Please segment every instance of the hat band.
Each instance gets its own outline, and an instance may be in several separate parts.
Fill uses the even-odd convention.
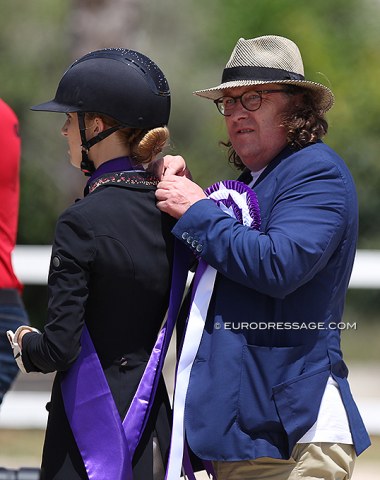
[[[247,66],[243,66],[239,67],[232,67],[224,69],[222,77],[222,83],[243,80],[270,81],[291,80],[304,80],[305,78],[303,75],[281,69],[267,67]]]

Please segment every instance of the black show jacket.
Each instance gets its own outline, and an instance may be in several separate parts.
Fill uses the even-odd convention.
[[[86,322],[121,417],[125,415],[146,365],[168,306],[171,274],[173,237],[170,232],[174,220],[158,210],[155,204],[155,187],[141,189],[131,184],[101,186],[67,209],[58,220],[52,252],[48,284],[49,290],[48,318],[43,335],[25,334],[23,341],[23,360],[27,371],[58,372],[54,382],[42,463],[42,478],[49,480],[87,478],[82,461],[64,411],[60,387],[60,372],[67,370],[79,355],[81,331]],[[156,430],[163,455],[167,453],[169,434],[169,409],[165,387],[161,381],[148,426],[134,458],[134,480],[152,478],[152,434]]]

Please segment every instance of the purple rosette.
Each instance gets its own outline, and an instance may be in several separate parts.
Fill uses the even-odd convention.
[[[205,194],[216,203],[218,207],[244,225],[254,229],[259,229],[261,222],[260,209],[256,193],[244,183],[234,180],[223,180],[212,185],[205,190]]]

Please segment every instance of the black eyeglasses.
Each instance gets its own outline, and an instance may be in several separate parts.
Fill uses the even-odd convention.
[[[222,115],[227,116],[231,115],[235,107],[238,100],[239,100],[244,108],[250,111],[256,111],[261,107],[263,94],[284,93],[290,93],[285,89],[276,89],[274,90],[254,90],[248,91],[239,96],[234,97],[232,96],[224,96],[214,100],[218,110]]]

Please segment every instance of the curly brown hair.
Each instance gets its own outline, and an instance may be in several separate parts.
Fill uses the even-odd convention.
[[[316,142],[328,133],[328,123],[323,114],[318,107],[318,102],[316,98],[310,90],[300,87],[287,84],[285,93],[291,96],[302,94],[303,101],[298,105],[294,105],[292,109],[283,115],[281,125],[287,129],[287,142],[290,147],[298,150]],[[219,144],[228,148],[228,161],[238,169],[243,170],[245,166],[240,158],[235,151],[230,141],[226,142],[220,141]]]

